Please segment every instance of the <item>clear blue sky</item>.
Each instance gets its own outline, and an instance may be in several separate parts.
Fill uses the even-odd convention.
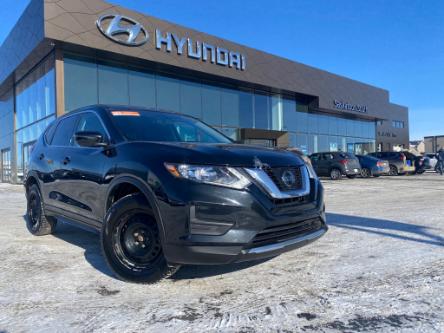
[[[421,138],[425,135],[444,134],[444,0],[288,0],[228,0],[220,1],[198,0],[112,0],[110,2],[193,28],[316,67],[390,90],[392,102],[408,106],[410,110],[411,139]],[[3,0],[0,25],[0,44],[8,33],[30,0]]]

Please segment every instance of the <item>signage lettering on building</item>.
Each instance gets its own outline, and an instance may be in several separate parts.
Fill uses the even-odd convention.
[[[189,58],[245,71],[247,61],[245,55],[222,47],[193,39],[189,37],[185,37],[166,31],[162,31],[159,29],[155,29],[155,48],[160,51],[173,52],[173,46],[178,56],[186,55]],[[149,34],[142,24],[131,18],[120,15],[109,14],[100,17],[96,23],[98,28],[102,33],[106,37],[117,43],[128,46],[140,46],[146,43],[149,39]]]
[[[377,133],[379,137],[390,137],[395,138],[398,136],[395,133],[385,132],[378,131]]]
[[[336,109],[348,111],[353,111],[363,113],[367,113],[368,109],[367,110],[367,106],[362,105],[358,105],[345,102],[338,100],[334,99],[336,100],[333,101]]]

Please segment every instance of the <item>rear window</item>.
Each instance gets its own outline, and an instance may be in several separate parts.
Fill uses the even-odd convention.
[[[130,141],[179,142],[221,143],[231,143],[232,141],[214,129],[195,119],[179,115],[147,110],[132,110],[116,111],[110,111],[110,115],[114,124],[126,139]]]
[[[350,153],[340,153],[337,155],[341,158],[346,159],[356,159],[355,155],[354,155]]]

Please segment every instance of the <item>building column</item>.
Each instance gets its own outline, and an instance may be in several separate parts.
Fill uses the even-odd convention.
[[[55,86],[56,108],[56,116],[58,117],[62,116],[65,112],[64,91],[64,68],[63,51],[60,49],[55,49]]]

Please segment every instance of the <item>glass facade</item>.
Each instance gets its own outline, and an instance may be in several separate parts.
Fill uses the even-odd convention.
[[[125,68],[106,65],[65,57],[65,112],[69,111],[85,105],[98,103],[131,105],[149,107],[182,113],[196,117],[215,127],[233,139],[239,139],[239,128],[252,128],[290,132],[290,145],[299,148],[308,154],[321,151],[346,151],[360,153],[375,151],[375,122],[349,119],[309,112],[308,105],[298,102],[296,99],[277,94],[270,94],[256,90],[224,87],[197,81],[179,79],[155,73],[146,73]],[[248,142],[261,142],[261,138],[253,139]]]
[[[16,152],[17,174],[18,180],[20,180],[26,167],[32,145],[39,136],[44,130],[55,118],[55,90],[54,57],[49,56],[26,76],[16,85]]]
[[[12,164],[11,153],[13,148],[14,128],[14,103],[13,94],[12,90],[0,97],[0,181],[5,182],[10,182],[12,177]]]

